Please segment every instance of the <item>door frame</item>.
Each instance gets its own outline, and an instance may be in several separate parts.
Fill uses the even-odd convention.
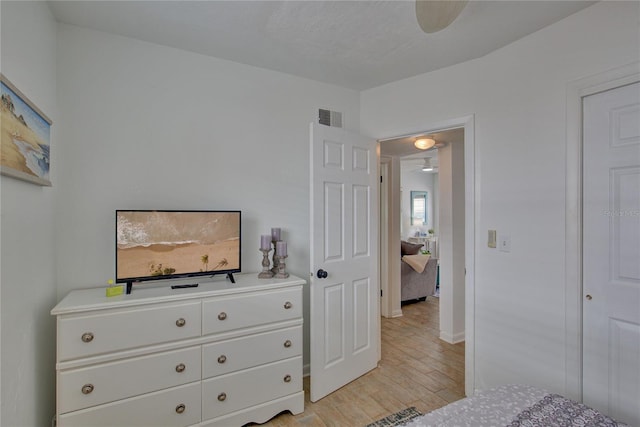
[[[565,233],[565,343],[565,393],[568,397],[581,402],[583,398],[582,367],[582,253],[582,160],[583,139],[582,130],[583,123],[582,102],[584,97],[640,81],[640,62],[635,62],[570,82],[567,87],[566,114],[566,154]]]
[[[387,318],[392,317],[392,308],[389,290],[389,252],[381,249],[389,247],[389,235],[388,230],[390,218],[389,200],[390,194],[389,188],[390,176],[390,166],[391,158],[379,155],[380,186],[379,197],[380,212],[379,215],[379,255],[380,259],[379,268],[380,302],[380,315]],[[378,153],[380,152],[380,143],[378,143]]]
[[[475,251],[476,233],[479,228],[478,220],[476,213],[479,209],[476,198],[478,191],[476,185],[475,162],[476,155],[475,146],[475,115],[470,115],[426,124],[412,129],[404,129],[400,131],[388,134],[378,138],[378,143],[391,139],[423,133],[433,133],[451,129],[464,128],[465,211],[465,348],[465,395],[472,396],[475,392]],[[396,255],[398,251],[394,250],[394,246],[390,244],[389,248],[390,252],[387,259]],[[478,241],[482,240],[478,236]],[[383,295],[383,305],[385,303]]]

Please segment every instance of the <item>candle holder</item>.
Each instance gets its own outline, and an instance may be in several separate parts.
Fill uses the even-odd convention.
[[[261,273],[259,273],[258,278],[264,278],[268,279],[273,277],[274,273],[269,269],[270,264],[268,255],[271,250],[272,249],[263,249],[261,248],[259,249],[263,254],[262,266],[263,268]]]
[[[286,265],[285,260],[287,257],[287,255],[282,256],[278,255],[274,257],[279,260],[278,261],[278,269],[275,275],[275,278],[288,278],[290,274],[286,272]]]
[[[278,273],[278,267],[279,263],[276,246],[277,241],[273,240],[272,242],[273,246],[273,268],[271,268],[271,271],[274,275]]]

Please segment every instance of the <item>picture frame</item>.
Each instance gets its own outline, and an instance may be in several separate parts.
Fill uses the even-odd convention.
[[[0,140],[1,149],[0,158],[0,174],[43,186],[52,186],[49,176],[50,166],[50,129],[53,122],[14,85],[2,74],[0,74],[0,88],[1,98],[0,103],[1,113]]]

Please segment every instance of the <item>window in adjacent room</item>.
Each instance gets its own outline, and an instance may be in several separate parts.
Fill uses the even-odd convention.
[[[411,203],[411,225],[426,225],[427,221],[427,192],[423,191],[410,191]]]

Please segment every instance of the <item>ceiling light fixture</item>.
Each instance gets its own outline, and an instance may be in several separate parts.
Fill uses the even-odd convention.
[[[424,160],[424,164],[422,168],[422,171],[426,172],[431,171],[433,171],[433,166],[431,165],[430,158],[425,158]]]
[[[415,147],[421,150],[426,150],[433,147],[434,146],[436,142],[434,139],[430,138],[418,138],[414,143]]]
[[[415,8],[416,10],[416,17],[420,27],[425,33],[434,33],[442,30],[451,24],[460,14],[470,0],[450,0],[444,1],[422,0],[416,0]]]

